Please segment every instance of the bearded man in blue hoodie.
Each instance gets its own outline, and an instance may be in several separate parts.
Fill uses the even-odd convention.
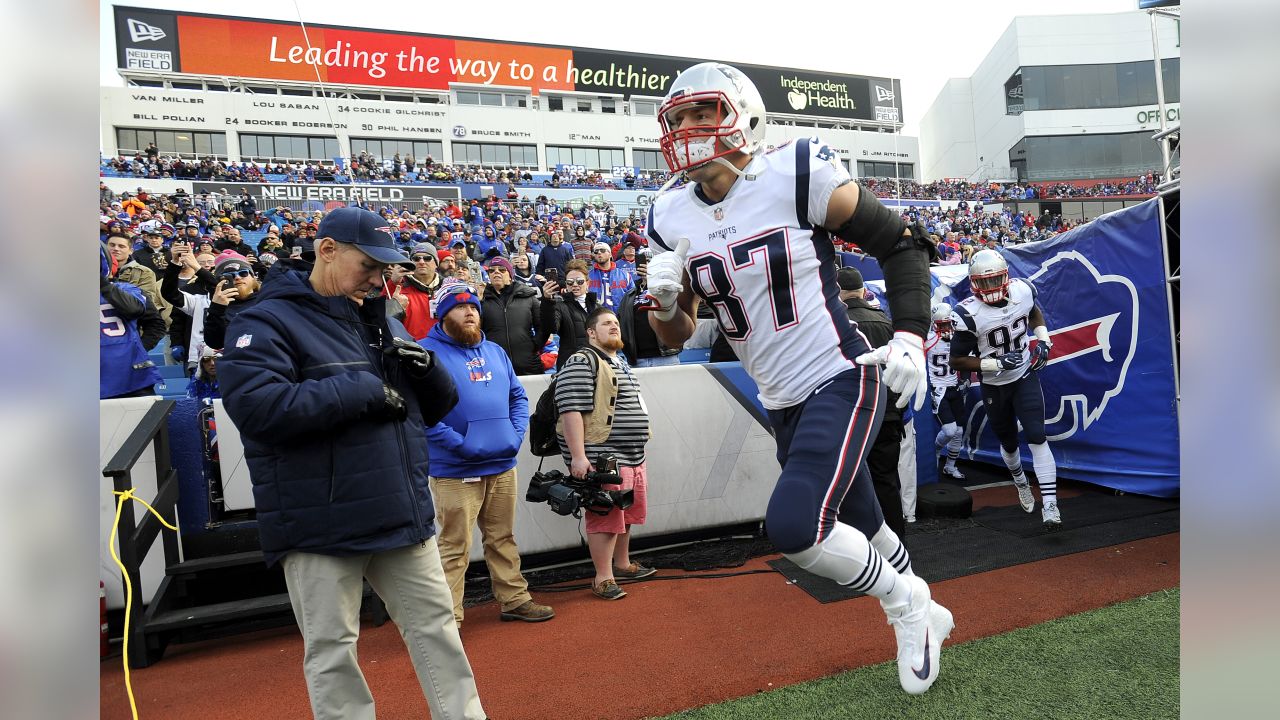
[[[451,374],[458,391],[458,404],[439,422],[427,427],[430,482],[440,526],[439,551],[447,583],[452,594],[454,616],[460,628],[464,615],[462,601],[474,527],[478,521],[494,596],[500,605],[502,621],[542,622],[555,616],[551,607],[534,602],[521,572],[519,552],[513,534],[517,500],[516,464],[518,452],[529,422],[528,398],[503,347],[485,339],[481,327],[481,304],[474,288],[458,283],[443,286],[435,296],[437,323],[420,344],[434,355],[436,363]]]

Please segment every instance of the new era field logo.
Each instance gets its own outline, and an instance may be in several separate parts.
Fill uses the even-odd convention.
[[[165,38],[166,34],[162,29],[131,18],[126,20],[132,42],[151,41],[155,41]]]
[[[896,96],[890,89],[877,85],[875,86],[876,94],[876,102],[892,102]]]

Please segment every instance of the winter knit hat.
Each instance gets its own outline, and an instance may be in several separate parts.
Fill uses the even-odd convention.
[[[226,272],[235,272],[244,269],[251,269],[249,262],[244,256],[231,250],[225,250],[215,258],[215,262],[213,274],[219,276]]]
[[[435,312],[437,319],[443,319],[457,304],[473,304],[479,312],[481,308],[481,302],[474,289],[464,283],[450,283],[438,290],[434,298]]]
[[[490,259],[485,263],[484,267],[487,269],[493,269],[495,266],[503,269],[511,276],[515,275],[514,268],[510,261],[504,257],[498,256]]]

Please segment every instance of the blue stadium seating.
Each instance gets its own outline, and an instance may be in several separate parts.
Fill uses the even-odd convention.
[[[167,365],[162,365],[157,363],[157,367],[160,371],[161,377],[167,380],[177,379],[185,382],[186,378],[184,368],[180,365],[173,364]]]
[[[710,362],[711,348],[696,348],[684,350],[678,355],[681,364],[702,363],[706,363]]]

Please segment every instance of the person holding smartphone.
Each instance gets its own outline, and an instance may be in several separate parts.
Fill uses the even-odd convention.
[[[253,304],[257,300],[256,293],[261,289],[261,283],[247,259],[237,254],[228,251],[220,254],[213,273],[218,280],[217,289],[213,292],[204,325],[204,341],[207,346],[218,349],[224,349],[226,329],[232,317]]]
[[[647,291],[647,274],[648,256],[642,255],[635,258],[635,283],[620,299],[618,313],[623,344],[622,351],[631,365],[637,368],[680,364],[679,355],[681,348],[670,348],[659,341],[648,320],[648,308],[644,306],[643,300]],[[624,247],[635,251],[630,244]]]
[[[563,367],[567,358],[587,343],[586,319],[599,304],[596,294],[588,291],[588,268],[585,262],[576,259],[568,262],[563,289],[559,283],[561,274],[553,267],[547,271],[542,294],[540,327],[545,331],[549,330],[559,336],[559,353],[557,359],[557,370]]]

